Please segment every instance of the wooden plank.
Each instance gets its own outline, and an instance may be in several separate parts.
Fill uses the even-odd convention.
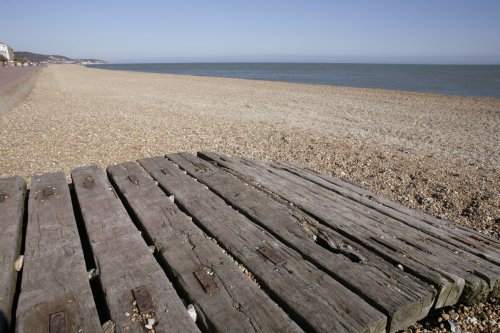
[[[489,295],[493,297],[499,293],[499,270],[497,266],[421,232],[410,228],[403,224],[360,204],[352,202],[322,187],[282,170],[272,168],[260,162],[244,159],[238,159],[210,153],[202,153],[201,155],[235,171],[238,175],[256,182],[302,209],[336,230],[394,263],[403,267],[419,278],[430,281],[435,285],[439,292],[436,307],[455,304],[459,298],[464,302],[471,303],[486,300]]]
[[[48,329],[58,323],[66,328],[65,332],[97,332],[101,330],[99,319],[87,274],[83,252],[80,241],[69,190],[64,173],[59,172],[32,176],[32,187],[29,194],[27,231],[25,243],[24,264],[21,289],[16,316],[16,332],[44,332],[53,332]]]
[[[173,272],[182,288],[188,296],[190,301],[197,309],[197,313],[203,317],[200,321],[206,331],[215,332],[303,332],[247,275],[243,273],[229,256],[211,240],[174,204],[137,163],[129,162],[108,168],[108,173],[117,190],[141,224],[147,237],[152,240],[157,251]]]
[[[250,270],[255,276],[257,280],[273,298],[280,305],[307,331],[330,332],[381,332],[385,330],[386,317],[328,275],[303,259],[299,254],[282,243],[263,229],[259,227],[230,207],[219,197],[192,178],[186,175],[178,168],[162,157],[138,161],[154,179],[156,179],[162,188],[175,196],[176,203],[184,208],[205,231],[214,238],[233,256]],[[277,266],[258,251],[264,246],[286,262],[282,267]]]
[[[292,247],[319,267],[325,270],[343,284],[388,316],[388,330],[392,332],[403,329],[426,316],[434,302],[435,291],[425,283],[410,276],[393,265],[313,219],[292,207],[284,205],[270,198],[270,196],[255,188],[247,185],[237,178],[205,161],[190,154],[183,153],[166,156],[172,161],[226,200],[229,204],[253,219],[289,246]],[[320,246],[320,242],[331,245]]]
[[[350,182],[327,175],[317,173],[307,168],[303,169],[308,173],[315,174],[327,181],[338,186],[343,187],[368,198],[373,201],[378,203],[381,205],[389,207],[402,213],[420,220],[440,228],[445,227],[451,229],[459,235],[479,241],[482,244],[495,249],[499,249],[500,244],[500,240],[481,233],[460,225],[448,220],[439,218],[423,212],[409,208],[403,205],[385,198],[383,196],[377,195]],[[290,162],[286,162],[282,164],[286,168],[291,166],[300,169],[303,167],[296,163]]]
[[[500,241],[494,239],[468,228],[461,228],[456,224],[450,221],[439,219],[431,215],[413,210],[363,189],[336,178],[320,174],[306,168],[301,167],[294,163],[287,162],[280,165],[283,169],[315,183],[346,197],[396,219],[409,226],[460,248],[471,253],[494,263],[500,266]]]
[[[330,195],[331,200],[347,207],[357,214],[355,218],[367,218],[377,221],[376,228],[383,228],[386,232],[391,233],[405,243],[414,245],[418,243],[418,247],[427,252],[433,253],[441,260],[436,261],[441,264],[445,258],[452,266],[459,265],[467,272],[472,272],[480,278],[487,282],[488,288],[486,288],[484,284],[477,281],[473,284],[466,285],[462,299],[463,302],[472,303],[484,301],[489,297],[496,297],[500,296],[500,266],[494,262],[499,260],[488,260],[471,253],[468,249],[459,247],[452,244],[452,242],[446,242],[430,234],[431,229],[424,228],[427,224],[420,222],[420,228],[416,227],[410,227],[409,222],[403,223],[399,220],[352,200],[332,191],[328,191]],[[308,185],[315,184],[302,178],[285,171],[280,168],[272,167],[271,170],[280,176],[292,181],[297,181]],[[268,166],[260,162],[256,161],[257,164],[267,169]],[[419,243],[422,239],[424,241],[423,245]]]
[[[98,277],[103,288],[111,319],[116,325],[116,332],[144,332],[145,323],[140,321],[133,321],[134,305],[133,289],[140,288],[152,298],[146,302],[151,302],[154,309],[153,315],[157,322],[156,331],[161,332],[200,332],[188,313],[170,282],[150,251],[117,195],[107,179],[103,171],[96,166],[78,168],[72,171],[72,178],[90,244],[100,272]],[[135,299],[137,303],[142,303],[139,299]],[[137,304],[138,309],[142,306]]]
[[[17,272],[14,268],[14,263],[20,252],[21,244],[26,191],[26,183],[21,177],[0,178],[0,284],[2,287],[0,290],[0,332],[6,332],[10,326],[12,306],[16,288]]]
[[[426,260],[437,265],[450,264],[448,272],[453,272],[450,268],[460,267],[462,271],[472,274],[465,280],[466,284],[460,300],[465,303],[473,303],[483,301],[489,297],[498,297],[500,293],[500,266],[470,253],[421,231],[413,229],[397,220],[340,195],[302,178],[275,167],[271,167],[261,162],[244,159],[249,163],[263,169],[266,174],[271,173],[298,185],[308,187],[319,193],[330,202],[330,208],[340,208],[337,213],[351,213],[354,220],[367,227],[374,232],[382,229],[387,236],[384,242],[395,239],[401,241],[403,245],[409,245],[433,256],[426,256]],[[375,225],[370,227],[368,221],[371,220],[376,221]],[[455,274],[461,275],[460,271],[455,271]],[[398,245],[397,241],[392,246]],[[331,205],[332,201],[336,204]]]
[[[395,233],[400,235],[401,239],[407,242],[413,242],[424,241],[423,245],[419,244],[421,249],[426,248],[426,251],[431,251],[434,246],[436,256],[445,259],[453,265],[462,265],[464,270],[471,272],[488,282],[491,292],[490,297],[498,297],[500,291],[499,278],[499,272],[500,266],[494,262],[499,261],[492,258],[497,256],[491,256],[492,260],[489,260],[481,256],[471,253],[470,248],[459,246],[451,241],[446,242],[437,236],[446,237],[444,233],[439,234],[436,228],[421,221],[419,223],[420,227],[410,227],[408,219],[404,219],[405,223],[389,215],[383,213],[376,209],[371,208],[338,194],[333,191],[329,191],[331,200],[347,206],[357,212],[382,224],[385,229],[390,231],[393,227]],[[271,167],[272,172],[288,180],[309,186],[311,182],[288,172],[278,167]],[[467,285],[462,298],[463,302],[473,302],[485,300],[481,297],[474,299],[474,291],[470,295]],[[268,168],[266,165],[258,161],[254,161],[259,167]],[[412,236],[410,237],[405,237],[405,233]],[[491,251],[496,251],[492,247]],[[415,219],[413,222],[417,223]]]

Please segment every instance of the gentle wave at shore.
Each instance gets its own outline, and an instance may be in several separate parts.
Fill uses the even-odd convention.
[[[116,64],[94,65],[89,67],[106,69],[144,72],[202,76],[225,77],[299,83],[334,85],[343,86],[387,89],[441,94],[500,98],[500,65],[413,65],[399,64],[395,65],[381,64],[334,64],[304,63],[159,63],[157,64]]]

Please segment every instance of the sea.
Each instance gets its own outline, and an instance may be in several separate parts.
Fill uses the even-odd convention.
[[[467,96],[480,96],[500,99],[500,65],[420,65],[398,64],[350,64],[328,63],[148,63],[146,64],[118,64],[88,65],[90,67],[114,70],[201,76],[221,77],[314,84],[369,88],[376,88],[417,92]]]

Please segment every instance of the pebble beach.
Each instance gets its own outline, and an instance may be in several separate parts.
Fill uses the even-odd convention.
[[[42,71],[31,94],[13,110],[0,116],[0,177],[19,175],[28,180],[34,174],[63,170],[69,179],[70,170],[79,166],[98,164],[104,168],[112,164],[181,151],[211,151],[275,162],[288,160],[298,162],[318,171],[353,181],[372,191],[410,207],[471,228],[495,238],[500,238],[500,99],[439,95],[385,90],[233,79],[115,71],[81,67],[76,65],[52,65]],[[465,332],[500,332],[500,305],[494,301],[473,307],[458,306],[443,310],[428,322],[414,325],[413,331],[448,331],[442,315],[455,316]]]

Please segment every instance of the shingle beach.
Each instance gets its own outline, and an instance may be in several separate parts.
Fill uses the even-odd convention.
[[[276,162],[290,160],[301,163],[315,170],[356,182],[370,190],[408,206],[472,228],[493,237],[500,237],[500,99],[495,99],[425,94],[396,91],[219,78],[111,71],[70,65],[53,65],[43,70],[34,89],[25,101],[9,112],[0,116],[0,177],[19,175],[28,180],[32,174],[63,170],[69,178],[69,171],[78,166],[98,164],[104,167],[116,163],[182,151],[212,151]],[[498,326],[498,305],[489,304],[495,324],[486,323],[485,329]],[[471,326],[471,332],[479,329],[477,323]]]

